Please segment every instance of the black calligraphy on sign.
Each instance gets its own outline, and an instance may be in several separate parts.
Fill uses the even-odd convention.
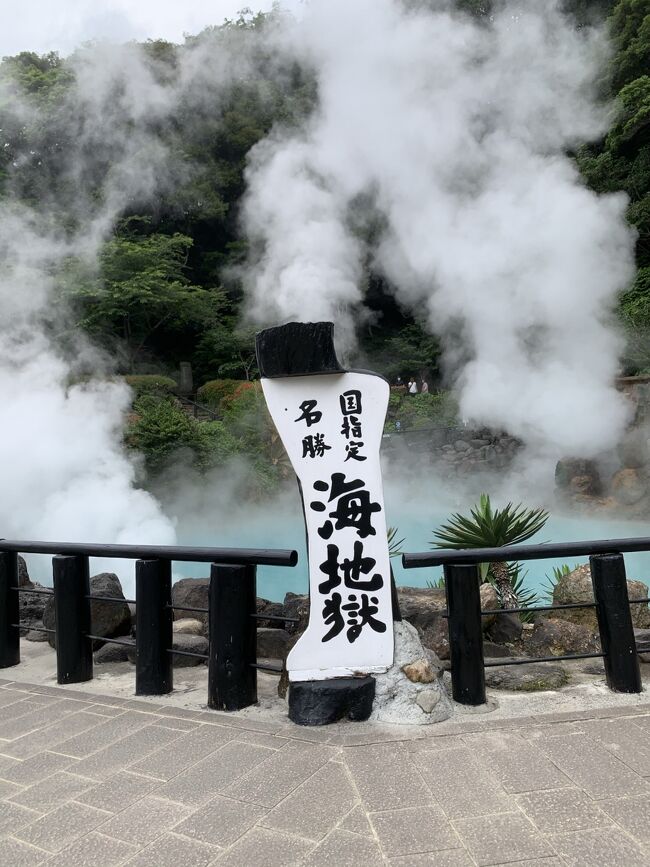
[[[378,573],[373,574],[369,579],[363,580],[362,576],[369,575],[377,563],[373,557],[363,557],[363,543],[358,541],[354,543],[354,551],[352,559],[345,557],[339,561],[339,546],[332,544],[327,544],[327,558],[319,567],[321,572],[328,576],[328,580],[323,582],[319,586],[319,593],[328,594],[343,582],[345,587],[352,590],[373,592],[382,588],[384,584],[382,576]]]
[[[361,634],[365,626],[369,626],[376,633],[385,633],[387,628],[386,624],[374,616],[378,613],[378,598],[364,593],[360,594],[360,602],[356,594],[351,594],[348,598],[347,604],[343,605],[341,593],[333,593],[331,598],[325,600],[322,613],[325,624],[331,627],[321,641],[327,642],[341,633],[347,624],[346,637],[350,643],[354,643]]]
[[[303,458],[308,457],[313,458],[320,457],[324,457],[327,450],[331,450],[331,446],[326,444],[324,435],[318,433],[313,435],[309,435],[303,438],[302,443],[303,451],[302,456]]]
[[[361,392],[358,390],[349,390],[340,395],[340,401],[341,411],[344,416],[361,414],[362,410],[361,397]]]
[[[296,422],[305,421],[308,427],[318,423],[322,417],[322,412],[315,409],[317,402],[316,400],[305,400],[298,406],[302,413],[298,418],[294,420]]]
[[[371,501],[370,494],[365,488],[363,480],[357,479],[347,482],[345,473],[332,473],[331,478],[331,483],[319,480],[315,482],[313,486],[316,491],[325,492],[330,491],[328,504],[336,503],[332,511],[328,513],[328,518],[318,530],[319,535],[324,539],[330,539],[335,529],[354,528],[361,539],[365,539],[370,535],[377,535],[371,523],[373,514],[381,511],[381,504]],[[328,505],[320,501],[312,501],[309,506],[314,512],[326,512]]]
[[[345,463],[349,460],[364,461],[368,458],[361,454],[360,450],[364,445],[362,439],[362,427],[360,417],[362,411],[361,392],[357,390],[350,390],[341,394],[339,398],[341,410],[343,416],[341,432],[347,440]]]

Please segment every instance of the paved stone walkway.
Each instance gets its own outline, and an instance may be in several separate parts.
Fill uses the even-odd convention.
[[[127,864],[131,867],[269,867],[291,865],[438,867],[512,864],[528,867],[650,865],[650,705],[515,721],[465,720],[438,734],[435,727],[408,741],[399,731],[351,724],[316,730],[98,695],[86,692],[0,680],[0,867],[110,867]]]

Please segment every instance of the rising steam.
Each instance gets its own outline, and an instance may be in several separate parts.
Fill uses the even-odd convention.
[[[448,3],[408,4],[394,0],[314,0],[299,23],[285,33],[280,47],[314,70],[319,90],[319,107],[302,129],[285,134],[281,129],[254,149],[250,160],[245,218],[247,230],[258,243],[249,274],[251,304],[257,321],[328,318],[347,325],[347,338],[364,310],[359,278],[363,261],[371,257],[375,270],[387,277],[400,304],[426,318],[432,332],[441,336],[465,418],[515,434],[540,453],[590,456],[615,444],[627,419],[624,403],[613,387],[621,345],[610,318],[617,294],[633,277],[633,235],[625,221],[625,195],[597,196],[586,188],[566,151],[605,133],[609,115],[595,95],[607,53],[601,32],[579,29],[561,13],[558,1],[502,2],[489,22],[459,15]],[[371,242],[350,230],[351,214],[366,200],[384,228]]]

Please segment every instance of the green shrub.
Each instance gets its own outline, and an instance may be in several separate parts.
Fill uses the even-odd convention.
[[[456,401],[450,392],[442,391],[411,395],[393,390],[390,395],[387,416],[387,430],[393,430],[395,421],[400,420],[402,429],[414,429],[430,427],[452,426],[458,423],[458,409]]]
[[[146,394],[134,402],[133,415],[128,426],[125,439],[128,446],[144,455],[146,470],[153,474],[159,472],[179,452],[188,452],[192,463],[197,469],[204,470],[226,458],[236,450],[236,440],[217,422],[199,422],[187,415],[173,398]]]
[[[202,404],[217,409],[221,407],[222,401],[231,397],[237,389],[242,384],[242,380],[228,379],[215,379],[207,382],[197,390],[197,401]]]
[[[123,377],[124,381],[132,388],[135,393],[136,400],[142,396],[147,395],[165,395],[172,394],[178,386],[172,378],[157,374],[151,375],[139,374],[141,375],[128,375]]]

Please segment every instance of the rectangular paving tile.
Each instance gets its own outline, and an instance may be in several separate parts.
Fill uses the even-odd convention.
[[[317,841],[321,840],[328,833],[345,817],[359,799],[345,767],[341,763],[329,762],[322,767],[268,813],[262,823],[266,827],[276,830],[292,833]]]
[[[36,867],[41,864],[52,854],[36,848],[10,837],[3,839],[0,845],[0,867]]]
[[[28,697],[24,697],[21,701],[0,707],[0,737],[6,724],[8,726],[13,724],[15,720],[22,718],[35,711],[41,710],[44,706],[42,700],[38,699],[33,700]]]
[[[78,802],[100,809],[115,813],[127,808],[136,801],[150,793],[159,786],[159,781],[125,771],[119,772],[96,785],[92,785],[86,791],[75,798]]]
[[[236,730],[220,726],[212,726],[202,725],[197,729],[179,737],[175,742],[173,750],[160,749],[130,766],[131,771],[151,776],[163,780],[168,780],[195,764],[232,740],[236,735]]]
[[[334,865],[340,867],[379,867],[386,864],[376,840],[341,830],[334,830],[310,852],[302,863],[300,867],[323,867],[323,865]]]
[[[650,799],[645,795],[600,801],[599,805],[606,814],[614,820],[626,831],[638,841],[645,843],[650,843]]]
[[[370,818],[384,853],[387,857],[440,851],[447,849],[461,848],[462,844],[458,836],[440,808],[436,804],[382,812],[371,813]]]
[[[511,811],[515,805],[494,777],[478,760],[474,752],[468,748],[463,748],[421,753],[417,760],[418,768],[429,788],[448,817],[459,818]]]
[[[46,708],[40,707],[26,714],[0,724],[0,733],[3,739],[13,740],[48,726],[55,721],[64,719],[75,712],[66,702],[58,702]]]
[[[75,760],[67,756],[60,755],[56,753],[43,751],[23,761],[16,762],[1,772],[4,779],[25,786],[32,785],[57,772],[74,766]]]
[[[221,796],[219,796],[209,801],[206,805],[195,812],[187,819],[175,828],[175,832],[204,842],[222,847],[228,847],[247,831],[260,819],[265,815],[267,809],[254,804],[247,804]]]
[[[25,759],[47,748],[54,751],[61,742],[101,724],[102,718],[86,712],[78,712],[66,716],[63,720],[59,720],[37,731],[16,739],[5,745],[2,749],[5,754],[18,758]]]
[[[90,730],[57,744],[57,752],[79,758],[83,758],[109,745],[146,726],[150,725],[152,717],[134,712],[128,711],[115,718],[110,718]]]
[[[184,820],[189,815],[190,810],[182,806],[151,797],[146,797],[122,812],[116,814],[97,829],[100,833],[123,840],[128,843],[144,845],[152,842],[159,836]]]
[[[13,835],[18,839],[54,853],[59,852],[75,840],[91,831],[104,821],[107,816],[105,812],[71,802],[65,804],[33,822]]]
[[[19,794],[12,797],[11,802],[45,813],[67,801],[71,800],[93,785],[90,781],[63,771],[54,774],[25,789]]]
[[[568,867],[593,867],[598,864],[607,867],[647,867],[650,860],[645,851],[619,829],[601,829],[595,830],[579,831],[575,833],[554,835],[547,837]]]
[[[165,834],[153,843],[140,851],[135,857],[128,861],[128,867],[180,867],[206,867],[216,859],[220,851],[217,847],[171,834]]]
[[[472,817],[455,820],[453,824],[470,853],[479,867],[484,867],[512,862],[536,859],[556,855],[555,850],[539,833],[532,823],[519,813]]]
[[[630,719],[621,719],[617,720],[602,720],[586,721],[582,723],[582,727],[588,737],[596,742],[637,773],[643,776],[650,776],[650,739],[647,731],[643,731]]]
[[[392,858],[388,860],[389,867],[475,867],[475,863],[470,857],[465,849],[455,849],[432,853],[424,853],[408,856]],[[555,864],[544,862],[544,867],[556,867]],[[525,865],[520,864],[516,867],[525,867]],[[557,867],[564,867],[558,863]]]
[[[8,705],[14,704],[25,699],[26,697],[24,693],[8,689],[2,689],[0,692],[0,708],[3,708]]]
[[[598,744],[580,735],[546,739],[538,745],[560,769],[579,787],[584,789],[594,799],[636,794],[650,791],[647,782]]]
[[[74,773],[96,779],[102,779],[138,761],[159,749],[169,749],[169,745],[181,736],[181,732],[150,726],[145,726],[108,746],[79,761]]]
[[[121,865],[138,852],[138,847],[93,831],[72,844],[47,861],[47,867],[88,867],[93,864],[97,867],[117,867]]]
[[[287,867],[298,864],[303,865],[303,859],[314,845],[298,838],[259,828],[254,828],[241,838],[217,860],[217,864],[221,867]],[[355,867],[363,863],[365,867],[370,867],[370,862],[360,862],[356,861]],[[345,867],[344,862],[332,861],[339,867]]]
[[[333,755],[332,749],[326,746],[314,745],[302,742],[293,742],[278,751],[270,751],[270,757],[228,787],[223,790],[223,794],[245,801],[259,804],[271,808],[277,804],[328,761]]]
[[[559,833],[612,825],[609,818],[600,808],[598,803],[594,802],[580,789],[570,788],[553,791],[542,791],[521,795],[516,799],[519,806],[542,833]]]
[[[22,806],[6,801],[0,805],[0,835],[9,834],[14,834],[21,829],[40,817],[40,813]]]
[[[486,733],[482,735],[473,735],[465,739],[468,745],[488,768],[491,774],[508,793],[515,793],[558,788],[572,785],[571,780],[562,773],[545,754],[534,745],[525,741],[516,734],[507,732]]]
[[[13,783],[4,780],[0,780],[0,800],[7,799],[23,791],[23,787]]]
[[[229,742],[220,749],[163,785],[157,791],[157,796],[195,807],[199,807],[218,794],[226,792],[229,786],[258,765],[277,753],[266,748],[250,744],[242,744],[235,742]]]
[[[393,744],[382,744],[374,746],[347,747],[343,752],[343,757],[350,771],[366,809],[375,811],[427,804],[433,802],[433,797],[415,767],[408,752]]]

